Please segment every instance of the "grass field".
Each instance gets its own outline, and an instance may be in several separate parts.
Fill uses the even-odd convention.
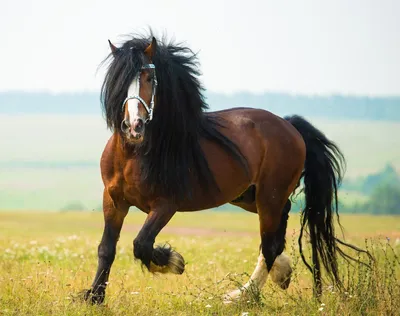
[[[101,154],[110,135],[103,118],[95,115],[10,115],[0,114],[0,135],[10,136],[1,138],[2,154],[0,158],[0,169],[12,166],[25,167],[31,162],[41,165],[42,170],[47,164],[51,167],[55,165],[80,162],[89,163],[97,167],[99,163]],[[341,147],[348,161],[347,176],[354,177],[378,171],[387,163],[391,163],[400,170],[400,138],[394,137],[400,129],[400,122],[357,120],[336,120],[314,117],[307,117],[307,119]]]
[[[142,270],[138,262],[133,261],[132,242],[145,218],[145,214],[133,210],[127,217],[117,249],[117,256],[112,269],[104,306],[91,306],[79,301],[76,295],[79,291],[90,286],[97,264],[97,246],[101,237],[103,225],[102,214],[98,212],[0,212],[0,315],[7,315],[207,315],[396,315],[400,307],[400,217],[342,216],[341,222],[345,229],[346,240],[363,248],[367,245],[377,261],[372,272],[358,265],[351,269],[345,261],[340,261],[341,271],[348,286],[347,292],[341,294],[325,285],[321,302],[312,300],[311,275],[300,260],[297,247],[297,239],[299,231],[299,217],[291,214],[287,231],[287,252],[292,257],[294,272],[291,285],[287,291],[282,290],[269,280],[261,293],[261,297],[227,305],[222,302],[221,295],[247,281],[256,264],[259,241],[257,216],[249,213],[221,213],[209,211],[188,214],[177,214],[159,235],[155,243],[168,242],[183,255],[187,263],[185,273],[179,276],[171,275],[154,276]]]
[[[0,209],[23,209],[58,210],[79,201],[85,209],[89,210],[100,207],[103,186],[100,175],[99,164],[101,154],[110,134],[102,117],[93,115],[8,115],[0,114],[0,134],[7,136],[1,138],[0,144],[2,151],[0,158]],[[400,171],[400,137],[393,137],[400,129],[400,123],[394,122],[335,120],[316,118],[307,118],[341,146],[347,160],[346,177],[352,178],[379,171],[388,163],[392,163]],[[366,198],[352,192],[347,192],[343,195],[343,203],[348,204]]]

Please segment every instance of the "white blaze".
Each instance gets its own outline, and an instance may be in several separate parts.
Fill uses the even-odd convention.
[[[133,124],[134,119],[138,117],[139,109],[139,100],[135,99],[129,99],[127,102],[127,106],[128,110],[130,123]],[[127,96],[138,96],[140,88],[139,83],[138,76],[136,76],[133,80],[129,87]]]

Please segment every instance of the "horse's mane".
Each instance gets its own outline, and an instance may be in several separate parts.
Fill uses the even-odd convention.
[[[208,109],[202,93],[204,89],[197,77],[200,73],[198,69],[197,56],[188,48],[180,44],[168,43],[164,40],[158,41],[157,50],[152,61],[155,65],[158,83],[153,120],[147,125],[144,140],[140,146],[136,146],[135,151],[140,161],[142,185],[149,193],[172,199],[176,202],[191,198],[192,194],[193,180],[198,181],[203,189],[212,191],[219,190],[200,145],[201,137],[216,142],[226,150],[247,169],[247,163],[237,146],[217,129],[223,127],[223,122],[213,114],[204,112]],[[121,132],[120,128],[123,117],[122,104],[127,94],[128,87],[145,61],[144,51],[151,42],[153,34],[149,36],[131,36],[116,52],[109,55],[112,59],[108,68],[101,90],[101,97],[102,105],[108,127],[115,132]]]

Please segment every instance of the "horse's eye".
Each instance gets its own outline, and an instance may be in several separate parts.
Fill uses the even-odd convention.
[[[148,82],[152,82],[154,78],[153,76],[148,76],[147,81]]]

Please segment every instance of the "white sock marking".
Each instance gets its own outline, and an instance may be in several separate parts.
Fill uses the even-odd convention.
[[[233,291],[227,294],[224,298],[226,303],[228,303],[239,298],[243,295],[245,296],[248,295],[249,288],[252,287],[251,292],[261,291],[266,282],[268,275],[268,273],[264,257],[261,250],[260,252],[257,265],[251,276],[249,281],[241,288]],[[286,280],[291,274],[292,270],[290,264],[290,259],[284,252],[275,259],[275,260],[270,272],[271,274],[271,278],[275,283],[280,284]]]

